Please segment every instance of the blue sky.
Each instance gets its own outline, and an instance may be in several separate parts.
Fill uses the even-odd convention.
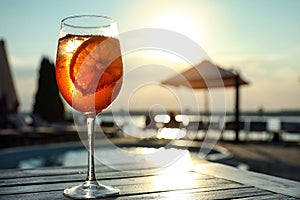
[[[20,1],[16,0],[0,0],[0,37],[6,41],[6,47],[16,86],[18,95],[21,104],[20,111],[31,111],[34,96],[36,89],[37,75],[42,56],[47,56],[54,62],[57,44],[60,20],[67,16],[81,14],[96,14],[107,15],[117,19],[120,33],[142,28],[158,27],[173,30],[185,35],[199,44],[213,61],[225,68],[237,68],[251,84],[242,88],[242,110],[253,110],[263,107],[267,110],[294,109],[300,109],[300,65],[299,61],[300,49],[300,1],[294,0],[204,0],[161,1],[157,0],[151,1],[129,0],[125,1],[119,0],[61,0],[57,1],[35,0]],[[234,92],[231,88],[226,90],[228,110],[233,108]],[[146,109],[142,105],[151,105],[151,101],[140,96],[136,109]],[[129,65],[125,65],[125,71],[130,69],[134,63],[127,56]],[[204,100],[200,91],[197,95],[199,101]],[[173,65],[179,71],[185,68]],[[153,79],[158,79],[153,73]],[[188,95],[186,91],[180,91]]]

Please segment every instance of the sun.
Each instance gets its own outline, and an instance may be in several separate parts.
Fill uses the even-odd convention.
[[[153,24],[155,28],[161,28],[170,30],[175,31],[184,35],[197,42],[197,43],[201,43],[202,37],[200,27],[200,23],[197,23],[197,20],[193,18],[190,14],[181,12],[170,12],[161,15],[157,17]]]

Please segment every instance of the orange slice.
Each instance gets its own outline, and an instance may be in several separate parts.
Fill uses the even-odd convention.
[[[76,50],[71,60],[70,65],[70,76],[76,88],[76,89],[80,90],[83,95],[88,95],[92,94],[96,92],[102,88],[114,84],[122,75],[122,62],[119,41],[116,39],[103,36],[92,36],[80,45]]]

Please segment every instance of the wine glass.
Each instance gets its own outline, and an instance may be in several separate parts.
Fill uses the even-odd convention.
[[[77,199],[88,199],[116,195],[121,191],[113,187],[100,184],[96,179],[94,163],[94,126],[96,115],[109,106],[119,93],[122,83],[123,67],[120,46],[116,21],[106,16],[90,15],[81,15],[68,17],[62,20],[59,36],[56,63],[56,77],[58,86],[61,94],[71,107],[80,112],[86,117],[88,130],[87,131],[88,155],[88,168],[86,180],[83,184],[65,189],[63,194],[69,197]]]

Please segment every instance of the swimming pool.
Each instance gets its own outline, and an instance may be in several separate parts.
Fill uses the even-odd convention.
[[[161,165],[166,166],[183,161],[186,162],[192,162],[201,160],[199,152],[201,153],[206,152],[206,159],[214,161],[224,160],[232,157],[231,153],[225,149],[218,147],[211,150],[202,148],[200,152],[200,148],[193,147],[188,149],[182,145],[172,145],[156,141],[147,141],[131,143],[119,143],[116,145],[110,145],[98,143],[96,141],[95,152],[95,163],[102,163],[113,168],[119,163],[134,162],[138,163],[147,162],[151,162],[155,165]],[[66,143],[46,145],[42,145],[27,147],[19,147],[0,151],[1,169],[46,167],[51,166],[82,166],[87,165],[87,151],[82,143],[78,142],[79,143]]]

